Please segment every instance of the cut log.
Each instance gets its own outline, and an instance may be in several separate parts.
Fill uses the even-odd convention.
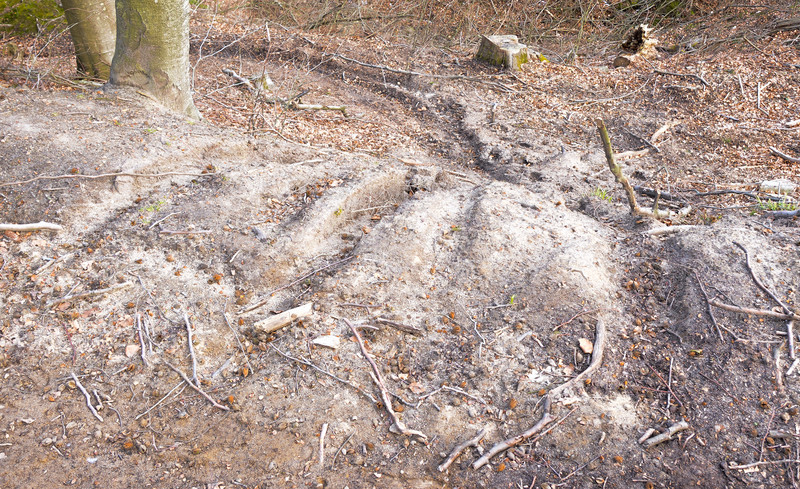
[[[517,36],[513,35],[497,35],[493,36],[482,36],[480,45],[475,58],[497,66],[502,66],[511,70],[516,71],[520,70],[522,65],[528,62],[529,58],[527,46],[518,42]]]
[[[253,326],[255,330],[271,333],[290,324],[296,319],[301,319],[312,314],[313,304],[310,302],[300,306],[266,318],[255,323]]]

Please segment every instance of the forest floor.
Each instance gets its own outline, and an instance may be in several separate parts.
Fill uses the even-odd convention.
[[[752,10],[734,10],[736,22],[689,33],[675,30],[655,33],[662,45],[679,47],[624,68],[612,68],[619,42],[594,46],[593,55],[530,63],[514,74],[474,61],[475,45],[416,46],[369,38],[259,27],[198,12],[193,23],[192,59],[196,103],[206,120],[196,124],[168,114],[140,96],[67,81],[73,66],[67,41],[52,43],[34,59],[5,57],[0,98],[0,223],[56,222],[63,230],[0,234],[0,478],[6,487],[165,487],[506,488],[799,487],[800,476],[800,370],[793,366],[797,341],[780,305],[757,284],[759,280],[796,316],[800,261],[800,220],[771,216],[770,211],[791,209],[799,193],[780,196],[760,191],[761,181],[781,179],[800,184],[800,165],[773,152],[800,157],[800,85],[800,43],[797,30],[776,33],[748,24]],[[662,192],[658,208],[687,213],[667,219],[631,215],[624,193],[608,169],[594,119],[603,118],[618,152],[648,150],[620,163],[634,185]],[[252,77],[267,71],[276,84],[272,96],[347,110],[301,110],[234,87],[222,67]],[[524,432],[540,421],[549,406],[547,428],[475,469],[472,464],[496,443]],[[351,325],[358,331],[387,391],[394,414],[415,434],[399,435]],[[303,305],[309,313],[273,332],[263,332],[264,318]],[[648,449],[637,441],[650,427],[661,432],[683,421],[689,427]],[[453,449],[485,429],[485,436],[444,471],[437,469]],[[755,309],[748,315],[709,305],[714,301]],[[563,388],[592,362],[591,346],[600,366]],[[99,409],[94,417],[73,373]],[[197,379],[198,394],[174,369]],[[642,206],[653,206],[653,198],[639,195]],[[744,35],[724,31],[739,24]]]

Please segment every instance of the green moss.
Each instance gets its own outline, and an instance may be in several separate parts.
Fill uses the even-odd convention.
[[[529,62],[529,58],[527,50],[523,50],[513,57],[513,61],[517,70],[521,69],[522,65]]]
[[[59,17],[63,15],[63,11],[56,0],[0,0],[0,23],[10,25],[7,29],[17,33],[37,33],[39,30],[39,26],[44,24],[48,21]]]

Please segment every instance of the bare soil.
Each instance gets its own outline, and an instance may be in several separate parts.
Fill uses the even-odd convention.
[[[0,237],[0,479],[5,487],[426,487],[796,487],[800,481],[800,386],[782,320],[710,309],[702,291],[730,304],[771,311],[779,306],[755,284],[740,246],[749,251],[753,273],[797,312],[800,232],[797,219],[773,219],[757,183],[780,177],[800,184],[800,165],[770,154],[769,146],[800,156],[800,128],[784,124],[800,118],[800,52],[791,32],[679,51],[621,69],[610,68],[617,48],[598,47],[591,59],[529,64],[518,74],[506,73],[472,60],[474,46],[416,47],[368,39],[279,30],[232,33],[200,16],[193,37],[196,101],[206,121],[191,123],[164,112],[144,97],[124,91],[67,88],[45,77],[36,83],[8,68],[0,89],[0,223],[57,222],[62,232],[6,233]],[[624,194],[608,170],[593,119],[603,117],[619,152],[650,148],[649,154],[622,162],[632,183],[677,195],[679,201],[660,200],[660,208],[692,206],[688,215],[663,222],[630,215]],[[576,391],[553,404],[553,430],[493,458],[489,465],[474,471],[470,465],[494,443],[523,432],[540,420],[543,395],[587,368],[591,357],[579,348],[579,339],[594,341],[597,321],[606,323],[609,335],[601,368]],[[303,111],[255,100],[219,71],[226,66],[253,77],[266,69],[284,98],[303,93],[302,103],[346,106],[348,111]],[[345,321],[359,325],[405,425],[426,434],[426,440],[394,434],[365,360]],[[215,408],[165,365],[167,361],[192,376],[184,314],[192,326],[200,387],[230,411]],[[268,335],[253,327],[262,318],[310,302],[314,314]],[[691,426],[668,442],[646,449],[636,442],[649,427],[661,431],[683,419]],[[481,447],[469,449],[444,473],[436,469],[452,449],[486,427]],[[98,421],[71,377],[103,400]],[[35,62],[63,70],[69,49],[56,46],[50,57]],[[151,330],[152,353],[141,359],[138,317]],[[741,194],[696,195],[720,188],[759,194],[760,201]],[[312,343],[325,334],[342,339],[336,350]],[[377,317],[418,328],[422,335],[403,333]],[[647,231],[681,223],[694,226],[654,236]],[[672,122],[653,147],[642,140]],[[152,175],[85,178],[117,172]],[[661,32],[665,44],[684,33]]]

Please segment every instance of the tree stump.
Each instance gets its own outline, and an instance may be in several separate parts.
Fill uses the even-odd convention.
[[[497,66],[503,66],[513,71],[517,71],[521,69],[522,64],[529,62],[527,46],[518,42],[517,36],[513,35],[496,35],[494,36],[482,36],[481,42],[477,53],[476,58]]]

